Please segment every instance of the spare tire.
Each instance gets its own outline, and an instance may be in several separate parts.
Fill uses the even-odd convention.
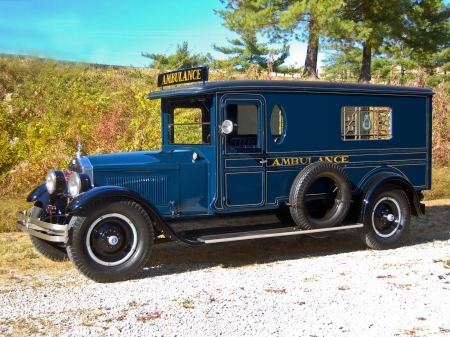
[[[292,185],[289,198],[290,204],[290,212],[293,219],[300,228],[305,230],[327,228],[341,224],[347,214],[350,207],[351,199],[351,185],[348,177],[344,170],[334,163],[326,162],[315,162],[302,170],[297,176]]]

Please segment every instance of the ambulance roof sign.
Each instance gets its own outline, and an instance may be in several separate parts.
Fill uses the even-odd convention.
[[[172,85],[186,83],[197,82],[202,81],[204,82],[208,80],[208,76],[209,72],[207,67],[199,67],[197,68],[182,69],[175,71],[166,73],[158,75],[158,87],[163,87],[168,85]]]

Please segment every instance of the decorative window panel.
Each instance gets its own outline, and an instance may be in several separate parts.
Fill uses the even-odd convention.
[[[359,106],[346,106],[341,108],[341,135],[343,140],[387,140],[392,138],[392,109],[389,107]]]

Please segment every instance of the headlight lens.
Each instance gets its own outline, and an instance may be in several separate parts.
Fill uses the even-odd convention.
[[[70,175],[68,183],[68,190],[72,197],[75,197],[81,193],[82,193],[88,190],[90,186],[90,181],[88,175],[83,173],[72,172]]]
[[[234,127],[233,122],[229,120],[224,120],[222,124],[222,133],[227,135],[231,133],[233,131]]]
[[[73,197],[77,196],[80,192],[81,188],[81,184],[79,176],[77,172],[72,172],[70,175],[70,177],[68,183],[68,188],[69,192]]]
[[[65,185],[65,177],[63,172],[58,170],[51,170],[47,173],[46,180],[46,185],[47,189],[50,194],[57,194],[64,193]]]

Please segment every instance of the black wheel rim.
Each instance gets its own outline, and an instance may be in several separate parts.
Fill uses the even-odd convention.
[[[311,182],[307,189],[305,204],[306,209],[310,218],[317,220],[326,220],[335,214],[336,210],[339,205],[340,204],[336,201],[341,199],[341,192],[338,188],[336,181],[330,177],[326,176],[320,176]]]
[[[396,200],[392,198],[386,197],[379,199],[373,209],[372,216],[372,224],[374,232],[380,237],[385,238],[391,237],[397,233],[401,228],[401,219],[402,215],[400,206]]]
[[[86,246],[90,257],[96,262],[102,265],[109,266],[115,266],[123,263],[130,259],[136,249],[137,243],[137,234],[135,226],[129,218],[121,214],[114,213],[104,215],[95,220],[90,227],[86,236]]]

